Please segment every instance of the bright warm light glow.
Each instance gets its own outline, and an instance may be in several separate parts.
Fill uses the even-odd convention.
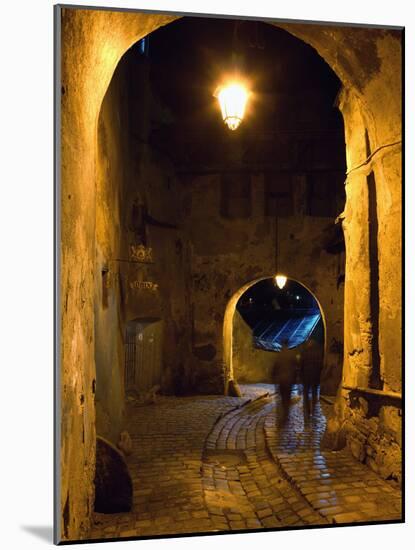
[[[287,277],[283,275],[277,275],[275,278],[276,283],[277,285],[280,289],[284,288],[285,285],[287,281]]]
[[[231,130],[236,130],[240,124],[244,116],[249,93],[245,87],[241,84],[235,82],[219,88],[215,95],[219,101],[222,113],[223,120]]]

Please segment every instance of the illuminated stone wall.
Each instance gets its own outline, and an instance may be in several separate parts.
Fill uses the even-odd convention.
[[[218,378],[218,370],[224,354],[223,325],[225,313],[229,300],[243,286],[262,277],[272,277],[275,273],[276,230],[274,217],[266,215],[264,181],[263,173],[250,177],[250,215],[228,218],[221,209],[221,196],[223,192],[222,175],[218,175],[187,177],[182,199],[185,205],[183,222],[191,244],[193,322],[194,326],[193,355],[195,381],[194,386],[196,391],[212,391]],[[334,224],[334,220],[327,217],[306,216],[295,210],[292,216],[279,217],[278,238],[278,269],[289,277],[297,280],[311,290],[320,302],[325,320],[327,345],[326,364],[322,375],[324,392],[335,394],[341,378],[342,350],[332,345],[334,341],[342,347],[343,333],[343,284],[338,285],[338,278],[343,270],[343,254],[329,254],[322,249],[322,236],[326,227]],[[293,174],[291,185],[295,190],[299,179]],[[211,356],[201,357],[200,352],[210,349]],[[268,355],[265,359],[264,371],[268,370]],[[302,191],[305,196],[307,192],[300,181]],[[232,315],[224,323],[232,323]],[[233,358],[238,363],[238,355]]]
[[[124,67],[118,66],[104,99],[100,113],[98,124],[98,158],[95,181],[96,189],[95,256],[94,277],[95,285],[94,308],[94,339],[96,374],[95,406],[96,412],[96,433],[116,444],[120,433],[124,404],[123,371],[123,337],[121,324],[124,316],[118,275],[119,271],[116,259],[121,258],[123,247],[121,231],[122,206],[121,199],[122,193],[130,176],[128,148],[129,131],[125,125],[127,110],[126,102],[121,102],[125,92],[122,88]]]
[[[103,101],[98,128],[98,161],[96,165],[96,223],[95,310],[96,432],[116,444],[122,429],[125,400],[125,354],[126,324],[131,321],[162,320],[162,340],[153,344],[161,347],[162,365],[161,379],[157,381],[162,393],[181,393],[186,383],[184,372],[190,353],[190,308],[187,290],[190,280],[187,239],[180,226],[180,207],[178,183],[172,166],[167,158],[152,148],[148,143],[149,120],[155,121],[157,117],[146,77],[148,65],[145,57],[140,58],[128,52],[119,63]],[[146,369],[146,364],[140,364],[137,368]]]
[[[87,10],[63,9],[60,20],[62,25],[61,102],[61,267],[60,281],[61,303],[61,367],[60,372],[61,404],[60,436],[61,440],[60,471],[61,537],[74,539],[87,537],[89,530],[89,523],[93,507],[93,485],[96,435],[94,394],[96,383],[94,346],[95,246],[96,169],[97,153],[97,125],[103,99],[119,59],[134,42],[174,17]]]
[[[401,482],[402,474],[400,457],[402,436],[402,405],[400,395],[402,391],[401,318],[401,146],[400,105],[391,105],[388,112],[396,124],[394,129],[388,125],[374,123],[375,119],[363,109],[362,102],[351,92],[344,92],[341,105],[346,123],[346,138],[350,146],[348,150],[349,173],[346,184],[347,201],[343,224],[346,242],[345,337],[345,356],[343,372],[343,386],[336,404],[336,417],[330,420],[327,441],[337,439],[337,445],[347,444],[356,458],[368,464],[383,477]],[[395,94],[400,94],[400,79],[394,78]],[[372,100],[377,110],[383,99],[376,95]]]

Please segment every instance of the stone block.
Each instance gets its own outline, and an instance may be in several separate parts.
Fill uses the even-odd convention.
[[[357,439],[352,439],[348,441],[348,446],[351,452],[354,457],[355,458],[361,462],[363,462],[365,458],[366,454],[366,447],[362,442]]]
[[[95,488],[95,503],[94,508],[95,512],[108,513],[118,513],[131,511],[132,507],[133,488],[131,479],[128,468],[122,453],[113,445],[104,439],[98,436],[96,448],[96,470],[94,482]]]

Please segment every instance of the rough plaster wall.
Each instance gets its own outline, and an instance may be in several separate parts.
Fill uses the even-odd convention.
[[[147,245],[152,248],[153,264],[123,264],[121,268],[125,289],[126,320],[152,317],[162,319],[164,323],[163,334],[163,356],[161,387],[163,393],[180,393],[186,390],[186,373],[189,369],[188,360],[190,353],[191,330],[190,319],[190,305],[188,290],[190,282],[189,263],[189,248],[187,237],[179,227],[178,218],[179,209],[177,184],[171,166],[166,165],[165,161],[144,145],[141,145],[148,151],[139,153],[139,176],[129,189],[128,202],[131,205],[138,195],[146,195],[149,214],[158,221],[176,227],[165,227],[154,225],[147,225]],[[157,284],[157,290],[134,288],[134,281],[148,281]],[[129,235],[129,244],[137,242],[133,234],[125,226],[125,234]]]
[[[374,175],[377,186],[377,192],[379,197],[378,208],[379,227],[378,236],[379,276],[379,307],[380,311],[379,326],[379,342],[381,361],[381,374],[386,389],[398,392],[402,391],[402,288],[402,228],[401,224],[402,214],[402,196],[401,152],[400,147],[396,146],[387,150],[373,166]]]
[[[343,389],[340,393],[336,406],[337,418],[330,421],[328,434],[341,430],[348,446],[356,458],[366,463],[383,477],[395,480],[400,483],[402,479],[401,464],[401,401],[397,399],[350,391],[349,387],[368,388],[372,387],[375,347],[378,347],[380,362],[380,378],[383,389],[401,392],[402,357],[401,352],[401,177],[401,144],[396,140],[375,151],[371,140],[374,130],[371,118],[367,116],[360,101],[350,93],[344,92],[341,105],[346,121],[346,139],[349,144],[348,159],[349,172],[346,184],[347,198],[343,224],[346,244],[345,328],[345,356],[343,374]],[[373,221],[370,217],[369,202],[369,176],[373,174],[376,190],[376,203],[377,226],[375,235],[379,264],[378,295],[379,313],[378,344],[373,337],[375,315],[370,297],[371,289],[370,232]],[[400,137],[400,120],[397,120],[396,135]],[[363,148],[364,139],[365,134],[369,136],[369,144]],[[392,108],[390,116],[396,115]]]
[[[345,339],[344,382],[353,386],[368,387],[371,369],[372,345],[372,330],[370,310],[370,279],[368,189],[366,175],[358,172],[349,175],[346,182],[346,206],[344,214],[343,225],[346,247],[345,317]],[[349,145],[347,159],[349,165],[365,161],[367,154],[365,144],[365,127],[358,99],[354,98],[353,102],[340,104],[346,120],[345,130]]]
[[[146,61],[129,52],[119,63],[104,99],[99,119],[98,134],[96,229],[95,307],[96,421],[96,433],[116,444],[123,426],[124,402],[124,346],[126,323],[131,320],[163,319],[162,354],[163,360],[160,384],[162,392],[181,391],[185,385],[183,378],[189,353],[190,331],[190,307],[187,292],[189,273],[187,257],[188,243],[179,228],[180,216],[177,183],[171,163],[149,145],[147,140],[149,121],[153,116],[151,95],[143,84],[147,66]],[[143,243],[152,250],[152,263],[144,264],[131,260],[130,247]],[[137,204],[144,205],[149,220],[145,221],[135,215]],[[157,289],[137,287],[136,282],[148,282],[157,285]],[[140,364],[139,369],[147,370],[150,365]],[[131,93],[131,89],[139,89],[139,94]],[[105,284],[101,275],[105,268]]]
[[[119,65],[104,98],[98,124],[98,153],[96,165],[96,215],[95,238],[96,254],[95,277],[95,345],[96,391],[95,397],[96,413],[96,433],[116,445],[121,429],[124,409],[123,364],[124,355],[122,330],[123,326],[123,311],[117,275],[118,266],[114,260],[122,256],[121,246],[122,194],[128,181],[130,163],[128,144],[129,131],[128,124],[128,110],[125,91],[123,65]],[[102,274],[103,269],[107,270],[104,281]]]
[[[350,153],[350,163],[357,167],[348,174],[346,189],[347,195],[347,205],[343,224],[345,228],[347,257],[346,268],[346,292],[350,294],[351,307],[345,312],[351,316],[355,308],[360,311],[363,324],[360,331],[350,322],[349,327],[355,327],[354,331],[349,331],[348,351],[349,355],[359,347],[353,339],[354,335],[370,333],[371,324],[369,297],[370,275],[368,252],[369,233],[368,214],[368,189],[367,178],[372,171],[376,182],[378,227],[377,240],[377,252],[379,260],[379,293],[380,317],[379,338],[381,361],[381,373],[386,389],[401,391],[401,327],[400,322],[401,300],[401,165],[400,142],[379,150],[368,162],[364,162],[366,157],[364,151],[355,147]],[[356,107],[357,102],[345,97],[343,108],[348,114],[348,122],[346,132],[350,134],[363,134],[370,126]],[[351,360],[344,375],[347,383],[357,383],[361,385],[368,376],[367,372],[359,381],[353,364]],[[363,362],[364,367],[371,370],[370,357]],[[364,349],[370,352],[370,340]],[[361,303],[356,306],[355,299],[360,299]]]
[[[257,176],[252,179],[252,196],[257,198],[252,203],[252,216],[248,219],[227,219],[220,216],[220,176],[196,176],[183,192],[185,208],[184,224],[190,238],[192,249],[192,293],[194,333],[193,340],[194,371],[197,376],[194,388],[200,391],[211,389],[222,392],[224,387],[213,383],[222,364],[223,346],[222,338],[223,318],[228,300],[243,284],[260,276],[268,275],[274,271],[274,234],[270,221],[263,217],[263,177]],[[200,348],[205,349],[209,345],[213,356],[199,359],[198,355]]]
[[[177,17],[170,16],[87,10],[62,9],[62,25],[61,170],[61,366],[60,372],[61,394],[61,434],[60,479],[61,524],[58,538],[77,539],[87,537],[92,503],[95,444],[95,415],[93,399],[93,381],[95,376],[93,330],[95,200],[94,169],[97,120],[103,97],[118,61],[130,45],[152,31]],[[375,39],[372,31],[354,29],[284,24],[280,25],[316,48],[336,72],[347,89],[356,89],[372,121],[370,137],[373,142],[372,149],[401,139],[401,98],[400,81],[395,74],[400,72],[401,62],[399,37],[391,31],[376,31]],[[400,258],[393,252],[400,249],[400,236],[397,230],[388,240],[380,269],[381,303],[386,295],[385,285],[388,273],[400,273]],[[392,199],[388,210],[389,222],[398,226],[397,206],[400,202],[400,185],[397,174],[400,163],[400,150],[398,145],[397,160],[388,168],[386,185]],[[391,314],[387,309],[388,320],[396,313],[400,321],[400,295],[396,285],[394,307]],[[387,342],[400,352],[399,328],[395,327]],[[400,372],[400,365],[397,361],[384,371]],[[382,349],[386,349],[386,342],[381,334]],[[381,326],[387,328],[386,320],[382,317]],[[349,169],[354,165],[348,160]],[[389,354],[383,350],[383,358]]]
[[[57,539],[77,539],[87,537],[93,500],[93,483],[95,455],[94,358],[94,317],[93,313],[95,245],[95,168],[97,120],[103,97],[119,59],[133,42],[176,17],[170,16],[69,9],[63,9],[61,19],[62,28],[61,81],[61,221],[61,367],[60,372],[61,394],[61,422],[60,487],[61,523]]]
[[[133,88],[129,109],[133,131],[130,137],[131,147],[131,176],[123,196],[124,210],[122,232],[125,236],[122,257],[129,258],[129,247],[144,241],[147,248],[152,250],[152,262],[147,264],[124,262],[119,264],[120,276],[124,290],[126,320],[149,318],[163,319],[161,392],[166,393],[181,393],[187,390],[187,375],[189,364],[191,335],[189,286],[190,282],[189,240],[181,227],[181,217],[180,184],[176,178],[174,168],[167,156],[154,148],[149,142],[150,124],[162,124],[156,101],[147,85],[148,66],[145,58],[138,59],[134,53],[125,59],[129,66],[130,84]],[[135,205],[142,205],[144,222],[141,226],[133,214]],[[149,282],[157,286],[151,290],[134,286],[137,281]]]
[[[194,323],[194,370],[198,377],[195,389],[202,392],[206,383],[210,389],[213,385],[209,380],[217,376],[218,362],[223,356],[223,323],[225,310],[231,296],[247,283],[261,277],[269,277],[275,274],[275,218],[264,216],[264,179],[262,175],[253,176],[251,192],[252,215],[248,218],[226,219],[220,215],[220,175],[194,177],[184,190],[185,215],[184,221],[192,246],[192,275],[193,279],[192,296]],[[280,218],[278,234],[278,269],[307,286],[320,301],[325,317],[328,346],[326,366],[322,375],[323,392],[332,394],[336,392],[341,376],[341,356],[329,347],[334,341],[342,343],[343,333],[343,298],[342,285],[337,289],[337,279],[341,268],[338,256],[322,252],[320,238],[323,230],[330,222],[329,218],[301,217],[297,216]],[[198,350],[212,349],[212,356],[198,361]]]
[[[347,199],[343,224],[346,246],[345,313],[345,356],[343,372],[343,387],[336,404],[336,415],[328,424],[328,440],[333,433],[341,434],[357,459],[365,462],[381,475],[401,482],[401,401],[368,393],[350,391],[349,387],[373,388],[374,356],[378,347],[380,363],[380,383],[385,391],[401,392],[402,357],[401,304],[401,100],[400,43],[395,33],[383,34],[373,41],[372,49],[377,53],[375,70],[362,82],[358,90],[345,89],[339,102],[345,121],[348,173],[346,188]],[[375,231],[376,251],[378,258],[377,300],[379,309],[378,330],[375,323],[376,310],[370,302],[374,284],[370,253],[370,227]],[[375,182],[377,229],[369,205],[369,180],[372,176]]]

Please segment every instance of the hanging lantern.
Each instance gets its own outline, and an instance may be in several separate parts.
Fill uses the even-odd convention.
[[[224,86],[219,87],[213,96],[217,97],[221,108],[223,120],[230,130],[236,130],[239,126],[244,116],[249,93],[245,87],[241,84],[236,82],[232,82]]]
[[[283,289],[287,281],[287,277],[283,275],[276,275],[275,278],[276,283],[279,288],[282,289]]]

